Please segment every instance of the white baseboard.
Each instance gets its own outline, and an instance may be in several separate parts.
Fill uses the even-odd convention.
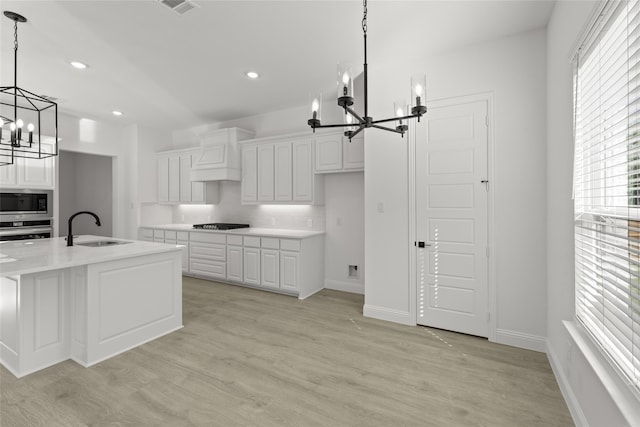
[[[518,332],[507,330],[497,329],[495,335],[495,340],[494,342],[540,352],[546,352],[547,348],[546,343],[546,337],[539,336]]]
[[[326,279],[324,282],[324,288],[352,293],[360,294],[364,295],[364,283],[358,282],[350,282]]]
[[[411,323],[410,313],[408,312],[401,311],[387,308],[368,305],[365,304],[363,308],[363,314],[364,316],[378,319],[408,325],[415,326],[415,322]]]
[[[562,394],[567,405],[574,422],[577,427],[588,427],[588,423],[580,405],[564,372],[561,368],[561,364],[554,349],[547,342],[547,356],[556,379]]]

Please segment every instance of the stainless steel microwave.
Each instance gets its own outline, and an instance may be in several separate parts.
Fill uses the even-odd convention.
[[[0,191],[0,216],[3,220],[18,219],[22,219],[49,218],[53,216],[53,206],[52,191],[46,190],[13,190],[9,191]]]

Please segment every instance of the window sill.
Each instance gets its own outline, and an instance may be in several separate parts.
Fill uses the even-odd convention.
[[[584,329],[582,325],[575,321],[563,321],[565,328],[573,340],[576,346],[593,370],[619,409],[622,415],[628,420],[630,425],[634,425],[640,418],[640,396],[616,368],[609,363],[608,359],[599,348],[592,340]]]

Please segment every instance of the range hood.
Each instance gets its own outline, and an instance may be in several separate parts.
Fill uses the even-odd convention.
[[[201,135],[200,140],[200,150],[195,157],[190,176],[190,181],[220,181],[224,180],[237,181],[241,181],[241,150],[237,143],[240,141],[253,138],[255,133],[239,128],[224,128]]]

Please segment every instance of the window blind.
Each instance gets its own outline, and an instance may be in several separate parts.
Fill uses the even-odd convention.
[[[637,393],[640,392],[640,100],[640,4],[638,0],[608,2],[577,55],[574,80],[575,146],[574,208],[575,212],[575,294],[576,316]]]

